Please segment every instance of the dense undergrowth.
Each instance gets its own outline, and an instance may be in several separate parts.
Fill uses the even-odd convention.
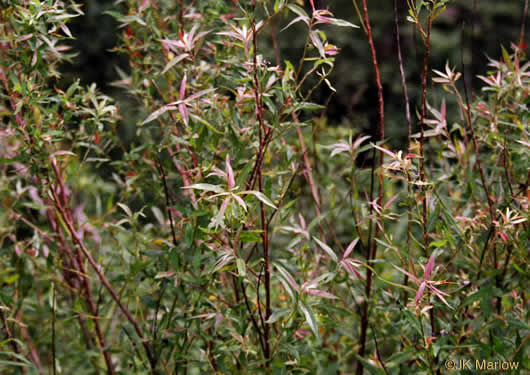
[[[424,53],[422,104],[410,109],[403,65],[403,119],[409,135],[408,149],[395,150],[385,145],[385,106],[370,21],[366,0],[358,3],[359,26],[338,19],[330,12],[299,1],[122,1],[123,12],[110,12],[120,23],[121,43],[115,52],[128,56],[131,68],[112,84],[125,90],[145,113],[136,130],[137,143],[130,146],[119,139],[120,111],[113,99],[100,94],[95,86],[83,87],[77,82],[64,91],[56,87],[59,62],[70,58],[68,20],[82,12],[79,6],[68,1],[6,0],[0,14],[0,367],[5,374],[288,374],[410,374],[448,373],[451,361],[473,360],[469,374],[490,362],[515,367],[513,374],[528,369],[528,299],[529,101],[530,63],[526,60],[524,34],[485,69],[482,91],[469,96],[459,62],[451,61],[444,67],[429,65],[431,27],[449,1],[409,1],[409,21],[416,25]],[[366,34],[379,89],[378,118],[372,137],[327,121],[311,95],[319,84],[334,88],[328,77],[341,48],[330,43],[324,31],[331,27]],[[259,48],[263,38],[274,41],[281,29],[296,23],[304,25],[308,34],[299,61],[265,61]],[[441,85],[454,106],[429,95],[430,84]]]

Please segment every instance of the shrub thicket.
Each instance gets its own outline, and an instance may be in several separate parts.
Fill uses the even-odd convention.
[[[491,60],[482,91],[470,99],[456,61],[433,67],[429,65],[431,29],[448,1],[409,1],[409,20],[416,27],[424,55],[420,106],[409,109],[405,70],[396,80],[402,85],[409,140],[407,150],[392,150],[385,138],[385,104],[366,0],[359,3],[359,27],[338,18],[326,10],[302,7],[299,1],[130,1],[124,12],[109,12],[120,24],[121,42],[115,50],[128,58],[131,68],[112,84],[126,91],[144,114],[132,146],[119,138],[120,111],[111,98],[76,82],[64,90],[57,88],[58,64],[70,58],[68,21],[82,12],[73,2],[6,0],[0,12],[0,327],[0,365],[3,373],[216,374],[303,373],[334,374],[445,373],[451,361],[478,359],[528,370],[528,283],[529,99],[530,63],[526,61],[524,36],[497,60]],[[365,34],[379,91],[378,120],[370,136],[342,126],[330,126],[311,96],[319,85],[334,89],[329,77],[340,49],[328,40],[325,32],[330,26]],[[307,34],[297,61],[265,61],[262,35],[274,41],[280,28],[302,26]],[[432,80],[446,91],[452,105],[428,95]]]

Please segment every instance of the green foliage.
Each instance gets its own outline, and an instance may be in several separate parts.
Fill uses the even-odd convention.
[[[119,108],[93,85],[84,88],[78,81],[63,90],[57,88],[59,63],[67,59],[68,20],[82,12],[75,3],[55,1],[9,1],[0,12],[0,173],[0,367],[3,373],[216,374],[310,374],[371,373],[444,373],[446,360],[472,359],[517,362],[520,369],[528,369],[528,266],[529,65],[522,45],[502,50],[502,60],[491,60],[482,93],[470,104],[460,85],[462,76],[453,68],[435,66],[432,80],[447,92],[448,103],[425,92],[425,119],[420,115],[421,133],[410,134],[408,150],[392,150],[385,141],[327,123],[326,117],[313,117],[326,107],[312,102],[313,93],[322,85],[334,90],[330,76],[339,49],[326,37],[329,26],[362,34],[362,30],[325,10],[303,8],[301,1],[228,2],[144,1],[119,2],[123,10],[107,12],[120,23],[121,42],[115,51],[128,58],[130,66],[113,85],[127,92],[142,117],[135,126],[136,141],[130,144],[119,137]],[[293,27],[305,33],[296,59],[268,62],[263,48],[283,28]],[[447,1],[410,2],[412,20],[429,46],[428,22],[441,15]]]

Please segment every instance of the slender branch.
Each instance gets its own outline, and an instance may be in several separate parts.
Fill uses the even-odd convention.
[[[410,106],[403,61],[402,56],[400,34],[398,15],[397,0],[393,0],[393,6],[394,20],[396,39],[396,45],[402,86],[405,103],[406,118],[408,125],[407,149],[409,153],[411,152],[412,122],[410,111]],[[413,218],[412,209],[413,211],[412,186],[410,176],[407,169],[408,208],[407,227],[407,262],[411,265],[412,233]],[[403,293],[403,304],[406,305],[408,297],[406,289]],[[405,286],[408,285],[408,275],[405,273],[403,282]]]
[[[53,282],[52,285],[52,337],[52,367],[53,375],[56,375],[57,371],[56,360],[56,333],[55,329],[56,315],[56,297],[55,286]]]
[[[7,339],[6,342],[10,342],[9,343],[12,347],[12,349],[15,354],[19,354],[19,350],[17,342],[14,337],[12,333],[2,309],[0,309],[0,321],[1,319],[3,325],[6,332]],[[27,373],[25,367],[21,367],[23,373]],[[19,359],[13,356],[12,360],[16,361],[20,361]]]
[[[420,123],[420,177],[422,182],[426,182],[425,163],[425,153],[424,149],[425,139],[425,125],[426,111],[427,84],[430,52],[430,39],[432,27],[432,12],[429,16],[428,22],[427,35],[425,43],[425,52],[423,69],[422,82],[421,110]],[[425,186],[422,186],[421,191],[422,189],[423,208],[422,212],[423,220],[422,226],[425,250],[426,256],[429,256],[429,240],[427,228],[428,210],[427,192]]]
[[[156,360],[152,353],[148,343],[150,341],[145,338],[142,330],[137,322],[129,311],[121,301],[120,297],[116,293],[103,273],[102,268],[94,259],[84,244],[74,226],[68,206],[63,206],[60,199],[57,195],[54,189],[50,189],[54,199],[55,205],[59,213],[62,217],[65,223],[73,241],[81,250],[95,271],[98,277],[128,320],[134,328],[137,334],[141,340],[147,355],[153,375],[156,373]],[[51,164],[57,179],[60,185],[63,186],[63,180],[54,159]],[[64,192],[64,186],[62,190]]]
[[[380,76],[379,67],[377,59],[377,55],[374,43],[368,10],[366,0],[362,0],[362,4],[364,17],[364,23],[370,48],[372,63],[374,70],[378,94],[378,113],[379,117],[378,138],[382,143],[385,137],[384,118],[384,104],[383,89]],[[365,285],[365,297],[362,308],[361,324],[360,343],[359,356],[363,357],[365,353],[367,331],[369,322],[368,307],[371,291],[373,274],[371,268],[367,268],[367,281]],[[377,242],[374,240],[378,237],[379,229],[377,222],[378,218],[376,218],[374,238],[370,238],[372,225],[370,226],[368,244],[369,250],[367,262],[370,263],[377,255]],[[384,153],[382,150],[380,154],[379,187],[379,196],[378,200],[380,205],[382,205],[384,192],[383,189],[383,173]],[[371,189],[370,199],[373,200],[374,175],[376,163],[375,158],[375,150],[371,175]],[[361,375],[363,372],[363,366],[360,360],[357,366],[356,374]]]
[[[524,8],[523,11],[522,16],[523,18],[521,24],[520,38],[519,47],[521,48],[522,44],[523,45],[525,38],[525,32],[526,24],[528,16],[528,0],[525,0]]]
[[[172,234],[173,244],[176,248],[177,242],[173,217],[170,207],[171,206],[170,201],[169,192],[166,179],[166,174],[161,161],[162,160],[158,159],[158,166],[159,172],[161,175],[164,189],[166,204],[166,209],[168,216],[170,220],[170,225]]]
[[[425,161],[425,153],[424,149],[425,139],[425,124],[427,100],[427,78],[428,80],[431,35],[433,19],[433,14],[431,10],[428,17],[427,34],[425,40],[425,50],[423,70],[422,81],[421,111],[420,124],[420,131],[421,135],[420,140],[420,177],[422,182],[426,182]],[[429,245],[428,220],[428,198],[426,186],[421,187],[423,203],[422,210],[422,226],[425,254],[428,258],[430,254]],[[434,307],[429,310],[429,314],[431,327],[431,335],[436,336],[437,334],[435,318],[435,311]]]
[[[252,0],[252,6],[253,14],[251,22],[252,26],[253,60],[253,68],[254,90],[256,104],[256,108],[259,130],[259,148],[257,164],[256,165],[257,171],[258,189],[263,194],[263,181],[262,164],[264,152],[264,140],[273,132],[265,124],[263,116],[263,106],[261,94],[261,89],[258,74],[258,64],[257,57],[258,49],[256,23],[256,1]],[[262,231],[264,266],[264,284],[266,296],[265,307],[265,321],[267,321],[272,313],[271,308],[270,283],[270,264],[268,223],[266,217],[266,209],[264,203],[260,202],[260,211]],[[267,364],[269,368],[271,358],[269,337],[270,333],[270,324],[265,324],[263,328],[264,354]]]

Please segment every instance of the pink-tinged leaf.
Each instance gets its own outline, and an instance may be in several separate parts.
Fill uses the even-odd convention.
[[[162,107],[154,112],[145,120],[140,124],[143,125],[150,122],[154,120],[160,116],[164,113],[169,110],[173,110],[178,108],[170,104]]]
[[[23,35],[17,38],[16,40],[17,42],[21,42],[29,39],[32,37],[33,37],[33,33],[28,34],[24,35]]]
[[[423,295],[425,287],[426,287],[426,282],[422,282],[415,297],[415,304],[418,304],[419,301]]]
[[[437,294],[443,295],[445,296],[449,296],[449,294],[445,292],[440,291],[440,290],[435,287],[434,287],[432,283],[428,283],[427,285],[429,289],[430,289]],[[441,284],[447,283],[449,283],[444,281],[445,282],[436,282],[439,283],[443,283]]]
[[[399,193],[394,196],[385,204],[384,208],[387,209],[391,206],[394,201],[398,198],[399,194]]]
[[[358,241],[359,241],[359,237],[358,237],[352,241],[348,246],[344,253],[343,258],[344,259],[348,257],[355,247]]]
[[[211,88],[209,89],[203,90],[196,93],[186,98],[186,102],[190,102],[202,96],[206,95],[206,94],[216,90],[216,88]]]
[[[44,258],[47,258],[49,254],[49,247],[45,244],[44,243],[42,250],[42,254]]]
[[[335,20],[334,18],[320,15],[315,15],[314,17],[317,21],[317,23],[332,24],[333,24]]]
[[[499,234],[502,239],[505,243],[508,243],[509,238],[508,237],[506,233],[502,232],[499,233]]]
[[[373,147],[385,153],[390,156],[394,159],[396,159],[397,158],[395,153],[393,153],[390,151],[382,147],[378,146],[374,144],[373,143]]]
[[[281,274],[288,283],[294,290],[298,292],[300,288],[296,282],[293,277],[286,269],[281,266],[277,264],[275,264],[276,267]]]
[[[297,329],[299,330],[295,331],[294,336],[298,338],[303,340],[304,338],[310,334],[310,331],[309,331],[302,329]]]
[[[312,31],[310,34],[310,38],[314,47],[318,50],[321,57],[325,57],[325,52],[323,44],[317,31]]]
[[[139,6],[139,9],[142,10],[145,8],[149,6],[150,2],[150,0],[145,0],[141,2]]]
[[[227,176],[225,171],[223,171],[216,167],[213,167],[212,170],[213,172],[210,173],[206,176],[208,177],[213,176],[217,176],[222,178],[225,179],[226,177]]]
[[[231,196],[228,196],[223,202],[219,210],[218,216],[224,216],[224,214],[227,208],[230,201]]]
[[[340,263],[344,268],[351,276],[355,275],[358,279],[362,280],[362,276],[356,268],[360,265],[353,260],[351,259],[342,259]]]
[[[182,100],[183,100],[185,96],[186,87],[187,79],[187,74],[185,74],[181,82],[179,93],[181,101]]]
[[[15,246],[15,251],[16,255],[20,257],[22,255],[23,251],[22,247],[18,244],[20,243],[16,243]]]
[[[226,167],[227,185],[229,190],[232,190],[235,186],[235,179],[233,170],[230,163],[230,157],[227,153],[226,158]]]
[[[359,137],[353,144],[352,148],[355,150],[366,140],[370,138],[370,136],[362,136],[364,137]]]
[[[238,202],[240,206],[242,206],[245,211],[247,211],[247,207],[243,199],[239,196],[235,194],[232,194],[232,197]]]
[[[330,146],[328,147],[332,148],[332,152],[330,156],[331,157],[335,156],[337,154],[344,152],[348,152],[350,151],[350,147],[348,144],[344,143],[337,143]]]
[[[413,281],[417,284],[420,285],[420,282],[418,278],[412,274],[406,271],[401,268],[394,265],[394,267],[400,271],[401,272],[407,275]]]
[[[188,126],[189,120],[189,113],[186,105],[181,103],[181,104],[178,105],[178,108],[185,126]]]
[[[304,218],[301,214],[297,215],[299,216],[299,220],[300,222],[301,228],[305,230],[307,228],[305,219]]]
[[[309,289],[305,291],[305,292],[310,295],[317,296],[324,298],[331,299],[337,299],[337,297],[332,294],[321,290],[315,289]]]
[[[178,210],[174,208],[170,207],[167,209],[172,212],[171,213],[177,216],[182,219],[183,218],[184,218],[183,214]]]
[[[436,288],[430,285],[429,284],[429,289],[433,291],[438,298],[446,305],[451,308],[451,307],[447,302],[443,296],[443,295],[447,296],[449,294],[442,292]]]
[[[435,259],[434,255],[430,257],[426,267],[425,270],[424,276],[424,280],[428,280],[431,272],[433,268],[435,263]]]

